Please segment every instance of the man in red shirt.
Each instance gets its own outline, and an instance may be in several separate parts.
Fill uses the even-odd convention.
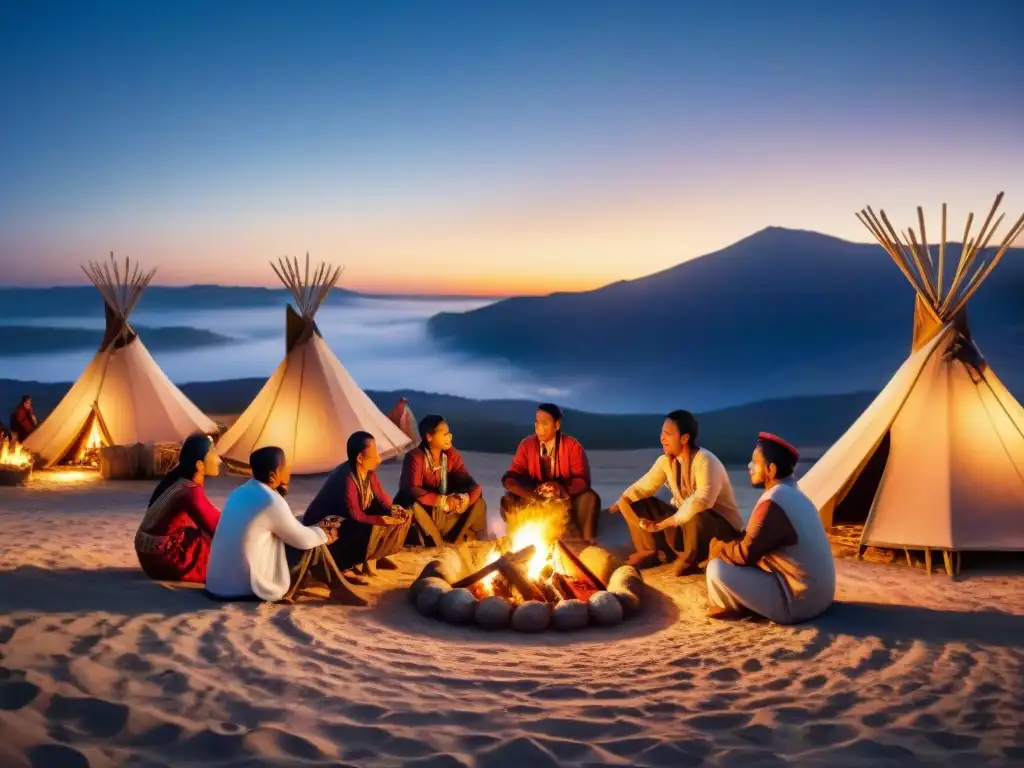
[[[589,544],[594,542],[597,536],[598,514],[601,503],[598,494],[592,489],[589,463],[582,445],[574,438],[561,432],[562,411],[556,404],[544,403],[538,406],[535,419],[535,434],[522,440],[509,469],[501,479],[506,492],[501,501],[501,517],[507,521],[519,510],[531,504],[556,499],[564,499],[568,504],[572,521],[583,540]]]

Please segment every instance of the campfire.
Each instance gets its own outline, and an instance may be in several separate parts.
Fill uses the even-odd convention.
[[[90,421],[88,429],[83,434],[77,448],[69,454],[67,464],[80,467],[90,467],[94,468],[99,466],[99,459],[100,449],[104,447],[105,443],[98,418],[94,414]]]
[[[0,485],[19,485],[24,483],[32,473],[33,455],[28,451],[16,440],[9,441],[5,438],[0,443]]]
[[[486,557],[484,566],[453,584],[453,588],[467,588],[479,599],[498,594],[514,604],[534,600],[555,605],[562,600],[588,600],[592,594],[608,587],[572,551],[562,540],[566,527],[566,511],[561,504],[552,503],[536,505],[521,511],[511,523],[508,535],[493,545]]]
[[[519,511],[509,523],[508,535],[492,543],[445,548],[426,567],[410,588],[410,598],[422,614],[459,624],[475,623],[484,629],[499,629],[509,625],[518,631],[533,632],[552,626],[561,630],[581,629],[588,624],[612,625],[640,610],[643,593],[643,579],[635,568],[618,565],[611,554],[593,545],[576,554],[564,540],[569,511],[559,502],[544,502]]]

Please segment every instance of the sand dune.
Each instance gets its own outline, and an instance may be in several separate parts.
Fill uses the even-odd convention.
[[[402,592],[428,554],[403,554],[399,570],[379,577],[368,608],[213,603],[196,589],[172,589],[146,580],[137,570],[131,543],[150,485],[84,482],[56,488],[44,482],[27,489],[0,489],[0,766],[283,766],[294,765],[525,766],[848,765],[1004,765],[1023,762],[1024,579],[1019,573],[971,574],[959,584],[906,567],[839,561],[839,605],[814,623],[789,629],[761,623],[715,624],[704,617],[706,595],[701,578],[650,572],[649,582],[659,591],[645,614],[612,630],[592,630],[576,635],[489,634],[423,619],[408,607]],[[651,458],[645,453],[594,456],[608,499]],[[502,458],[469,456],[495,510]],[[290,498],[296,512],[306,506],[319,481],[297,480]],[[219,505],[238,479],[221,478],[211,484],[210,495]],[[608,545],[622,542],[622,529],[607,526]],[[384,475],[393,484],[398,469],[392,465]],[[743,489],[745,504],[757,493]]]

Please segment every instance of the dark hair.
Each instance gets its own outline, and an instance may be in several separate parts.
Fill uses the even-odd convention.
[[[375,439],[371,433],[364,431],[353,432],[348,439],[346,447],[346,451],[349,464],[350,464],[354,470],[359,455],[364,451],[368,442]]]
[[[270,474],[278,469],[284,464],[286,457],[285,451],[281,448],[276,446],[264,446],[252,452],[249,457],[249,464],[253,478],[262,483],[269,484]]]
[[[542,403],[537,406],[537,410],[547,413],[556,421],[561,421],[563,417],[562,410],[556,404],[550,403]]]
[[[688,435],[690,448],[696,450],[698,447],[698,423],[696,418],[691,412],[684,410],[675,410],[666,415],[666,419],[674,422],[679,430],[681,436]]]
[[[433,434],[441,423],[446,421],[443,416],[435,414],[431,414],[423,417],[419,422],[418,427],[422,442],[425,444],[427,436]]]
[[[793,453],[782,446],[769,440],[759,440],[757,445],[761,448],[766,464],[774,464],[776,467],[776,479],[784,479],[789,477],[793,474],[797,460]]]
[[[157,485],[149,501],[150,506],[175,482],[179,479],[193,479],[196,474],[196,464],[205,460],[213,446],[212,438],[204,434],[199,433],[188,436],[183,442],[180,448],[177,462],[166,474]]]
[[[27,394],[23,394],[21,398],[20,404],[24,404],[31,400],[31,395]]]

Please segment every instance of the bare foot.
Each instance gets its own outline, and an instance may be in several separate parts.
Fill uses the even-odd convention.
[[[708,609],[706,614],[709,618],[721,620],[736,620],[745,618],[749,616],[749,612],[742,610],[737,610],[711,605]]]
[[[396,570],[398,567],[394,562],[387,557],[382,557],[377,560],[375,564],[378,569],[391,570]]]

